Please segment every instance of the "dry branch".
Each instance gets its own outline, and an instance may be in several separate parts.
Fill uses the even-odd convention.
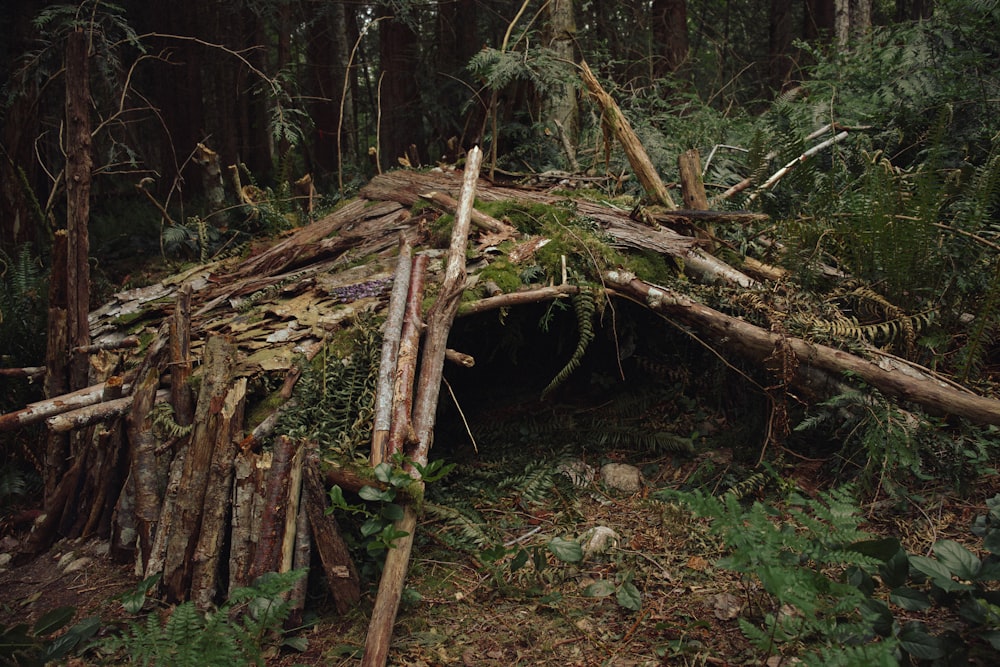
[[[420,337],[423,326],[421,318],[421,308],[428,257],[425,253],[417,256],[412,271],[406,303],[406,308],[394,374],[391,421],[385,444],[385,450],[381,455],[381,460],[387,460],[395,454],[403,451],[404,445],[415,441],[412,426],[412,414],[414,380],[416,376]]]
[[[602,110],[602,123],[609,127],[617,140],[621,143],[631,166],[644,190],[654,203],[662,205],[672,209],[677,208],[656,169],[631,126],[625,118],[614,99],[605,91],[585,61],[581,61],[579,67],[585,85]]]
[[[466,252],[478,174],[483,153],[476,147],[468,153],[459,205],[452,233],[443,282],[437,299],[427,315],[427,328],[414,408],[413,423],[418,443],[410,458],[415,462],[425,466],[431,443],[448,337],[466,282]],[[369,626],[362,663],[362,667],[380,667],[385,665],[394,623],[407,571],[417,518],[416,510],[411,502],[403,505],[403,518],[395,523],[396,532],[402,535],[388,552]]]
[[[888,395],[917,403],[934,412],[958,415],[982,423],[1000,425],[1000,401],[975,395],[936,381],[885,370],[874,363],[841,350],[768,331],[737,318],[721,313],[670,290],[652,286],[625,272],[612,271],[604,275],[607,283],[623,294],[640,301],[656,311],[666,313],[686,324],[708,332],[717,339],[726,341],[726,347],[763,364],[779,348],[791,350],[800,363],[837,375],[848,371]]]
[[[404,318],[413,264],[412,255],[412,247],[405,238],[401,238],[392,291],[390,295],[384,329],[375,402],[373,434],[370,458],[370,462],[373,467],[381,463],[385,458],[392,414],[394,381]]]

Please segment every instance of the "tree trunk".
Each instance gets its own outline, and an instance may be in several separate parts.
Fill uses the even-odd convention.
[[[418,38],[412,27],[399,17],[393,17],[388,7],[382,7],[379,15],[385,18],[379,24],[381,94],[379,100],[381,123],[378,131],[379,137],[378,158],[381,169],[385,170],[396,167],[398,158],[406,155],[411,143],[423,148],[419,91],[417,87],[417,68],[419,52]]]
[[[654,77],[659,78],[669,74],[677,73],[687,59],[689,44],[687,22],[686,0],[653,0],[651,12],[653,41],[660,49],[653,69]]]
[[[568,79],[550,91],[543,106],[543,118],[554,123],[553,134],[560,137],[567,159],[569,169],[574,172],[579,170],[576,158],[576,151],[580,127],[579,110],[576,89]],[[576,24],[572,0],[551,0],[545,5],[548,17],[546,25],[548,46],[556,57],[568,63],[573,63],[576,59],[575,54]]]
[[[774,90],[779,91],[787,84],[791,75],[793,64],[791,53],[793,39],[792,26],[792,0],[771,0],[769,18],[769,65],[771,85]]]
[[[66,49],[66,178],[67,210],[67,316],[68,344],[70,348],[90,344],[89,314],[90,308],[89,233],[88,229],[92,164],[92,145],[90,115],[91,100],[89,86],[89,37],[81,29],[69,34]],[[88,359],[86,354],[76,354],[70,361],[70,389],[79,389],[87,386]]]

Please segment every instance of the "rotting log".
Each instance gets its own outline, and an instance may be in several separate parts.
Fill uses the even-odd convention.
[[[394,382],[402,330],[413,264],[412,247],[406,239],[401,237],[398,258],[384,326],[379,372],[376,390],[373,432],[370,459],[372,467],[379,465],[386,457],[386,448],[391,422]]]
[[[162,586],[167,598],[175,602],[188,599],[193,574],[194,556],[204,509],[204,502],[213,456],[220,430],[227,430],[223,412],[235,365],[236,348],[226,337],[215,335],[206,340],[202,380],[195,412],[194,427],[187,445],[178,455],[184,457],[170,532],[167,536],[163,568]]]
[[[437,298],[426,318],[427,326],[413,412],[413,426],[418,442],[410,457],[416,464],[425,465],[432,440],[437,403],[441,387],[447,340],[466,282],[466,251],[482,151],[476,146],[467,155],[462,189],[445,267],[445,276]],[[362,667],[380,667],[386,664],[392,632],[405,580],[417,522],[417,511],[413,503],[404,503],[403,517],[395,523],[395,529],[401,536],[388,551],[368,630],[362,662]]]
[[[295,546],[297,542],[296,530],[301,500],[304,448],[300,445],[294,452],[291,463],[285,504],[283,534],[280,551],[279,572],[287,572],[291,570],[294,562]]]
[[[709,333],[718,340],[725,340],[726,349],[735,351],[761,363],[773,355],[776,349],[783,348],[793,351],[799,363],[837,375],[848,371],[885,394],[920,405],[932,412],[957,415],[980,423],[1000,425],[1000,401],[976,395],[934,380],[909,376],[903,373],[884,370],[875,363],[841,350],[768,331],[742,320],[719,312],[671,290],[650,285],[626,272],[612,271],[604,274],[608,285],[618,292],[647,305],[652,310],[668,314],[683,323]]]
[[[316,550],[320,558],[330,592],[338,613],[345,614],[355,607],[361,596],[360,582],[358,573],[347,546],[341,535],[335,516],[327,514],[328,498],[320,469],[320,463],[316,444],[311,444],[308,448],[304,467],[303,488],[306,508]]]
[[[477,210],[473,209],[471,213],[471,221],[475,226],[487,231],[508,235],[514,238],[519,234],[513,226]],[[442,210],[452,214],[457,210],[458,202],[447,193],[435,191],[419,195],[423,198]]]
[[[241,431],[247,390],[247,378],[238,378],[232,384],[224,398],[217,427],[214,435],[215,439],[204,497],[203,510],[193,557],[191,598],[201,609],[207,609],[219,601],[220,558],[225,543],[232,493],[234,470],[235,439]]]
[[[249,569],[247,579],[251,582],[266,572],[276,572],[280,569],[282,544],[289,493],[290,478],[293,459],[299,443],[283,434],[277,440],[271,465],[267,475],[265,501],[260,522],[260,534]]]
[[[678,155],[678,170],[684,204],[687,209],[696,210],[708,210],[708,202],[701,170],[700,156],[697,149],[691,149]],[[715,240],[715,230],[710,222],[702,228],[696,226],[696,237],[707,240],[714,248]]]
[[[128,412],[133,402],[133,396],[127,396],[115,400],[107,401],[50,417],[46,421],[46,425],[53,434],[63,434],[76,429],[81,429],[108,419]]]
[[[171,402],[174,412],[174,420],[180,427],[191,425],[194,415],[194,409],[192,393],[188,384],[192,371],[192,364],[190,352],[191,323],[190,319],[191,297],[191,285],[186,283],[178,290],[174,312],[169,323],[170,351]]]
[[[588,91],[602,109],[602,124],[607,126],[622,146],[636,176],[644,190],[653,202],[673,209],[677,208],[656,169],[631,126],[610,94],[605,91],[585,61],[581,60],[579,67],[584,84]]]
[[[263,506],[262,485],[264,456],[247,449],[242,449],[235,455],[234,466],[234,479],[232,491],[232,510],[230,547],[229,554],[229,592],[249,584],[249,572],[259,535],[260,517]],[[266,458],[270,461],[270,452]]]
[[[152,420],[150,412],[154,403],[159,380],[159,371],[154,367],[148,369],[145,374],[139,381],[133,395],[133,400],[128,425],[128,436],[131,452],[131,476],[134,486],[135,522],[137,533],[137,547],[139,551],[139,564],[145,571],[152,549],[152,544],[161,507],[156,470],[155,438],[152,433]]]

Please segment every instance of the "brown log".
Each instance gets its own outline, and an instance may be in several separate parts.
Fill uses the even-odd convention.
[[[174,513],[174,521],[167,539],[162,581],[165,594],[172,601],[180,601],[188,598],[193,570],[193,557],[197,542],[199,528],[203,515],[207,481],[220,428],[224,421],[222,413],[235,365],[236,348],[227,338],[215,335],[209,338],[205,346],[203,373],[195,414],[194,428],[183,454],[183,468]]]
[[[418,442],[411,456],[414,462],[425,465],[431,444],[438,397],[440,392],[447,340],[466,282],[466,252],[478,174],[483,154],[476,146],[467,156],[463,184],[445,268],[445,276],[437,298],[427,315],[427,328],[414,406],[413,423]],[[381,667],[386,663],[391,637],[408,566],[418,514],[411,502],[403,505],[404,517],[395,523],[395,530],[402,535],[388,551],[368,629],[362,667]]]
[[[491,232],[507,234],[515,238],[519,232],[512,226],[477,210],[473,209],[471,213],[471,223],[477,227]],[[445,212],[454,214],[458,206],[458,202],[447,193],[435,191],[418,195],[423,199],[427,200]]]
[[[73,430],[84,428],[117,416],[124,414],[130,410],[133,402],[133,396],[127,396],[119,399],[99,403],[51,417],[46,420],[46,424],[50,431],[57,434],[66,433]]]
[[[190,317],[191,295],[191,285],[186,283],[178,290],[175,308],[169,324],[170,348],[171,405],[173,406],[175,422],[182,427],[192,424],[194,413],[193,396],[188,383],[192,370],[190,350],[191,322]]]
[[[29,380],[30,383],[46,376],[46,367],[23,367],[21,368],[0,368],[0,376],[14,378],[24,378]]]
[[[67,504],[76,496],[79,484],[86,462],[86,456],[80,456],[62,477],[53,493],[45,501],[45,508],[43,514],[37,518],[31,532],[25,541],[19,554],[14,559],[15,565],[23,564],[34,556],[47,550],[55,541],[59,525],[63,518],[63,513]]]
[[[293,455],[290,467],[288,486],[288,494],[285,507],[284,525],[282,529],[283,534],[279,572],[287,572],[292,570],[297,540],[296,533],[301,497],[304,453],[304,447],[298,447]]]
[[[384,328],[378,379],[376,387],[373,434],[370,456],[370,463],[373,467],[378,465],[385,459],[391,421],[396,370],[403,324],[413,264],[412,247],[405,237],[401,237],[396,269],[394,275],[393,287],[389,300]]]
[[[100,351],[108,351],[137,348],[141,345],[138,336],[127,336],[119,340],[111,340],[74,347],[70,350],[74,354],[90,355]]]
[[[66,159],[65,176],[67,204],[67,319],[68,343],[71,348],[90,345],[89,315],[90,309],[89,222],[92,157],[92,141],[90,117],[91,103],[89,84],[89,34],[78,28],[67,36],[65,60],[66,110]],[[70,389],[79,389],[87,386],[88,359],[86,354],[76,354],[70,360]]]
[[[134,392],[128,426],[128,435],[131,451],[131,475],[135,492],[135,518],[140,564],[144,571],[151,552],[153,537],[160,512],[160,500],[156,470],[155,438],[152,433],[152,420],[150,414],[154,402],[159,381],[159,372],[154,368],[149,368],[138,383]]]
[[[645,303],[653,310],[666,313],[686,324],[708,332],[718,339],[725,339],[727,347],[759,362],[768,359],[779,346],[792,351],[800,363],[837,375],[849,371],[868,384],[893,397],[917,403],[933,412],[952,414],[983,423],[1000,425],[1000,401],[979,396],[930,379],[909,376],[901,372],[885,370],[874,363],[841,350],[768,331],[742,320],[721,313],[670,290],[649,285],[626,272],[611,271],[604,276],[608,284],[621,293]]]
[[[294,553],[292,568],[301,571],[308,571],[311,559],[311,540],[306,503],[304,501],[298,504],[296,522],[294,532],[295,536]],[[308,588],[308,576],[301,576],[293,585],[289,593],[290,608],[288,617],[284,625],[285,629],[289,630],[301,627],[306,603],[306,596]],[[299,494],[304,498],[304,488]]]
[[[103,399],[105,386],[103,382],[76,391],[33,403],[20,410],[0,415],[0,432],[22,428],[41,422],[52,416],[98,403]],[[125,393],[132,388],[127,384],[129,377],[126,377]]]
[[[247,577],[251,582],[265,573],[279,571],[281,559],[281,550],[287,507],[291,468],[297,444],[292,438],[282,435],[277,440],[271,466],[267,476],[264,507],[261,518],[260,535]]]
[[[447,349],[445,352],[445,358],[448,362],[467,368],[471,368],[475,366],[475,358],[468,354],[451,349]]]
[[[692,210],[708,210],[708,203],[701,171],[700,155],[696,149],[691,149],[678,155],[679,180],[681,185],[683,200],[686,208]],[[715,230],[711,223],[705,225],[704,229],[696,228],[696,237],[708,240],[714,247]]]
[[[220,575],[220,556],[223,550],[232,494],[235,446],[235,441],[242,427],[244,404],[247,388],[247,378],[238,378],[227,392],[220,412],[204,499],[203,509],[197,542],[194,550],[191,591],[191,598],[201,609],[207,609],[218,602],[218,583]]]
[[[328,586],[338,612],[343,615],[352,610],[360,599],[361,595],[359,576],[346,544],[340,534],[335,516],[326,513],[329,501],[322,479],[318,454],[315,445],[311,445],[307,454],[303,479],[305,499],[304,505],[308,516],[316,549],[322,563]]]
[[[249,450],[240,450],[235,457],[232,508],[232,521],[229,564],[229,589],[230,593],[236,588],[250,585],[249,574],[250,566],[253,561],[255,546],[259,538],[260,518],[264,502],[261,490],[262,482],[261,455]]]
[[[654,203],[673,209],[677,208],[656,169],[631,126],[612,97],[603,88],[585,61],[581,61],[579,67],[586,88],[602,109],[602,123],[608,127],[622,146],[636,176],[646,193]]]
[[[414,442],[411,413],[413,404],[414,382],[416,376],[420,336],[423,327],[421,309],[426,271],[429,259],[426,254],[417,255],[412,272],[406,304],[406,310],[396,364],[392,405],[392,415],[382,460],[387,460],[397,453],[402,452],[405,444]]]
[[[81,536],[86,538],[95,534],[106,539],[110,534],[112,512],[122,488],[127,467],[122,459],[124,435],[124,428],[113,425],[98,435],[96,448],[97,460],[90,468],[92,472],[88,480],[94,485],[95,493],[87,519],[80,532]]]
[[[484,298],[476,301],[464,303],[459,308],[458,316],[468,316],[499,309],[534,303],[539,303],[573,295],[580,291],[579,286],[568,284],[556,286],[552,286],[504,294],[493,297]]]
[[[47,343],[45,364],[44,397],[51,399],[65,394],[69,388],[69,376],[67,295],[68,234],[66,230],[57,230],[53,236],[52,255],[52,271],[49,283],[49,302],[47,328]],[[64,434],[48,433],[46,441],[44,480],[44,497],[47,498],[53,494],[68,466],[70,445],[68,436]]]

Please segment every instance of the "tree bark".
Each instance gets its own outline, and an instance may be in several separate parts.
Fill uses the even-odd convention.
[[[576,148],[580,129],[579,108],[575,87],[567,80],[555,86],[548,94],[543,109],[543,118],[554,124],[553,134],[561,136],[569,169],[575,173],[579,169],[576,158]],[[574,2],[570,0],[551,0],[544,5],[548,20],[546,21],[547,45],[553,52],[554,56],[568,64],[575,62],[576,23],[574,13]]]
[[[291,467],[297,446],[297,442],[286,436],[279,436],[276,444],[271,466],[267,474],[265,501],[261,518],[260,535],[247,577],[250,582],[265,573],[280,571],[281,552],[288,502]]]
[[[133,402],[128,425],[128,438],[131,450],[131,474],[135,491],[135,517],[140,565],[145,572],[151,553],[153,539],[161,509],[161,500],[157,486],[155,440],[153,436],[150,412],[154,403],[157,387],[159,383],[159,371],[154,367],[148,369],[145,374],[139,381],[133,393]]]
[[[232,521],[229,564],[229,593],[236,588],[249,585],[249,571],[254,557],[255,547],[259,539],[260,519],[264,502],[261,490],[262,484],[261,456],[249,450],[242,450],[235,456],[232,508]]]
[[[395,368],[391,420],[383,458],[388,459],[396,454],[404,452],[404,445],[416,442],[413,432],[412,412],[414,389],[414,381],[417,374],[420,335],[423,325],[421,308],[426,270],[429,261],[426,254],[417,255],[412,271],[406,304],[406,309]]]
[[[66,230],[56,230],[52,246],[52,270],[49,283],[46,362],[45,367],[44,396],[49,399],[65,394],[69,387],[68,367],[69,361],[67,352],[69,344],[67,337],[68,321],[67,271],[68,267],[68,234]],[[51,496],[68,466],[69,440],[66,434],[49,433],[47,437],[44,480],[45,497]]]
[[[91,100],[89,86],[89,42],[87,33],[77,30],[68,35],[66,50],[66,184],[67,206],[67,316],[68,346],[73,347],[90,345],[89,315],[90,309],[89,235],[88,231],[92,164],[92,145],[90,115]],[[78,389],[87,386],[88,358],[86,354],[75,354],[71,360],[70,389]]]
[[[653,0],[651,12],[653,41],[658,47],[658,56],[653,68],[654,77],[658,78],[677,72],[687,59],[688,51],[688,38],[686,0]]]
[[[178,291],[174,312],[170,320],[170,346],[171,404],[174,410],[174,421],[181,426],[186,426],[192,423],[194,412],[192,392],[188,384],[192,370],[190,351],[191,324],[190,320],[191,290],[190,284],[185,284]]]
[[[225,400],[235,364],[236,348],[225,337],[215,335],[209,338],[205,346],[202,382],[195,414],[195,427],[185,450],[178,455],[184,457],[171,530],[167,538],[162,581],[167,598],[178,602],[187,599],[191,586],[195,550],[204,514],[204,502],[213,456],[221,430],[226,431]]]

